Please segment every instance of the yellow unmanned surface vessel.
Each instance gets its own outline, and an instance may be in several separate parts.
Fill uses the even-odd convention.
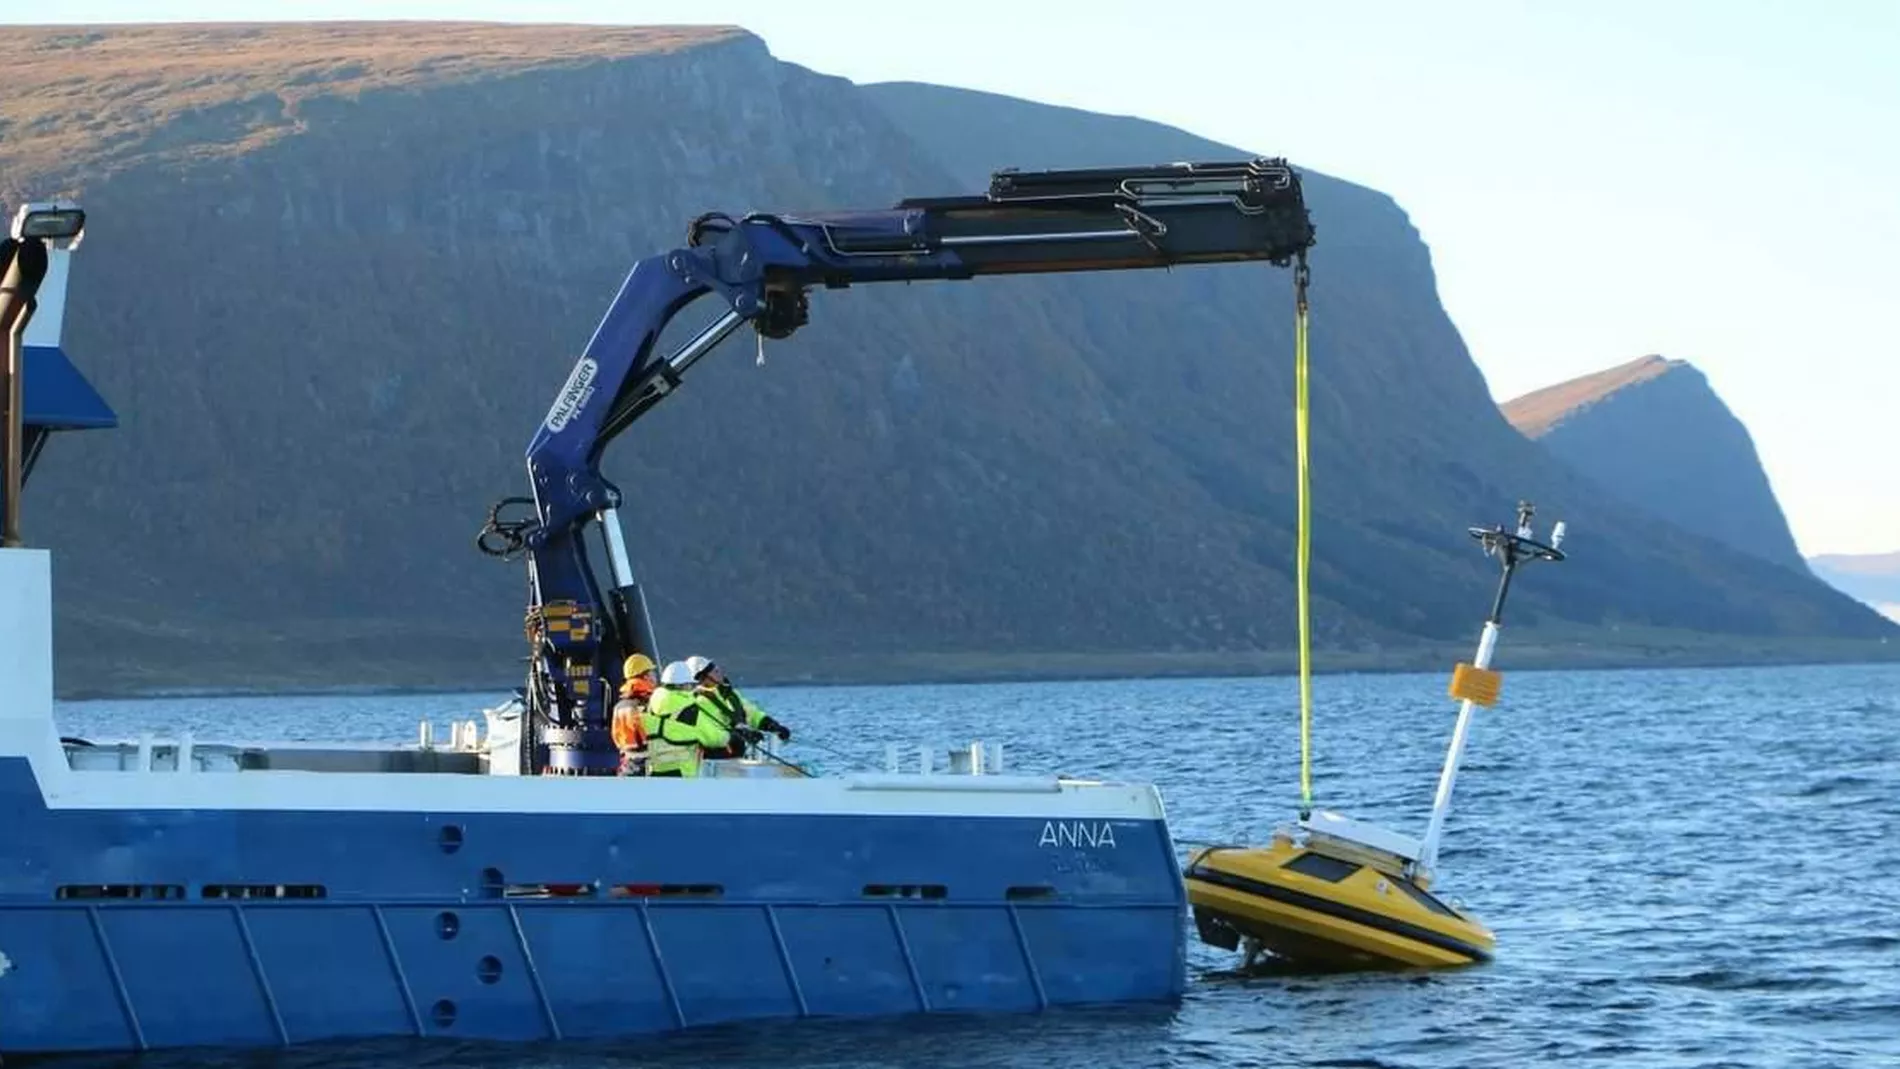
[[[1532,536],[1530,503],[1519,504],[1516,528],[1469,528],[1469,533],[1502,564],[1502,576],[1472,664],[1457,664],[1448,692],[1462,701],[1424,839],[1418,840],[1330,812],[1313,810],[1311,787],[1311,676],[1308,589],[1310,515],[1307,450],[1307,310],[1304,262],[1296,275],[1296,429],[1299,500],[1298,578],[1300,633],[1302,804],[1297,821],[1277,828],[1266,847],[1204,847],[1191,853],[1183,873],[1200,940],[1226,950],[1243,949],[1248,967],[1267,954],[1296,966],[1312,968],[1447,967],[1489,961],[1496,938],[1484,925],[1429,891],[1453,787],[1475,707],[1497,702],[1502,678],[1490,666],[1511,581],[1518,566],[1532,560],[1562,561],[1563,523],[1555,524],[1548,545]]]
[[[1475,706],[1496,703],[1502,677],[1489,668],[1515,568],[1530,560],[1562,560],[1563,523],[1556,524],[1548,544],[1534,540],[1531,529],[1532,505],[1521,503],[1515,532],[1500,527],[1468,529],[1489,554],[1502,559],[1503,575],[1473,663],[1456,666],[1448,692],[1463,700],[1424,838],[1419,840],[1310,806],[1310,705],[1302,702],[1303,809],[1296,822],[1277,828],[1265,847],[1205,847],[1192,853],[1183,872],[1200,939],[1227,950],[1244,949],[1249,966],[1265,954],[1302,966],[1333,968],[1458,966],[1490,960],[1496,942],[1492,933],[1475,919],[1430,893],[1434,867],[1453,788]]]
[[[1444,967],[1490,960],[1495,938],[1480,923],[1433,896],[1405,875],[1406,863],[1400,856],[1367,848],[1362,842],[1319,834],[1304,828],[1277,833],[1268,846],[1249,848],[1203,848],[1192,856],[1185,875],[1200,939],[1230,951],[1245,945],[1249,965],[1264,953],[1296,965],[1325,968]]]

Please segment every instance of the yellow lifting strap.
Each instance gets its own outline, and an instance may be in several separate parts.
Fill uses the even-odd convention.
[[[1302,249],[1294,272],[1296,295],[1295,339],[1295,426],[1298,499],[1297,578],[1299,629],[1299,659],[1302,819],[1309,817],[1312,806],[1311,765],[1311,640],[1309,590],[1310,542],[1310,507],[1308,441],[1309,413],[1308,382],[1308,267],[1306,255]]]

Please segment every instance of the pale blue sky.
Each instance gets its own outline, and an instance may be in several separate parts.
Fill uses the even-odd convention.
[[[516,0],[11,0],[0,21],[46,23],[371,17],[629,23],[736,23],[759,33],[778,57],[858,81],[919,79],[1153,119],[1380,189],[1397,198],[1431,247],[1443,300],[1499,399],[1652,352],[1692,360],[1750,428],[1804,553],[1900,550],[1900,216],[1900,2],[1778,2],[1405,3],[1393,2],[1175,4],[1150,2],[743,0]]]

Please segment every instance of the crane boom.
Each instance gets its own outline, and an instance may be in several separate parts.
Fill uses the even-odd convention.
[[[888,209],[795,214],[702,215],[691,224],[686,245],[635,263],[527,448],[532,498],[509,498],[496,505],[478,542],[485,552],[508,558],[528,554],[530,667],[523,771],[611,775],[618,762],[607,728],[622,656],[636,650],[660,660],[642,593],[632,576],[617,515],[621,495],[598,468],[605,446],[679,387],[685,372],[746,321],[762,338],[783,339],[808,323],[808,290],[886,281],[965,280],[987,275],[1093,272],[1256,261],[1304,267],[1314,236],[1298,173],[1282,159],[995,173],[986,195],[905,200]],[[714,294],[726,305],[721,316],[668,356],[653,352],[662,331],[687,304]],[[583,534],[599,524],[613,580],[605,595],[590,563]],[[529,517],[505,522],[500,513],[510,505],[533,506]]]

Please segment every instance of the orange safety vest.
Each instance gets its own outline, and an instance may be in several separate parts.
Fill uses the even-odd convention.
[[[611,733],[615,746],[622,752],[643,747],[647,740],[643,719],[644,706],[655,686],[649,681],[643,678],[633,681],[624,688],[621,700],[614,707],[611,724]]]

